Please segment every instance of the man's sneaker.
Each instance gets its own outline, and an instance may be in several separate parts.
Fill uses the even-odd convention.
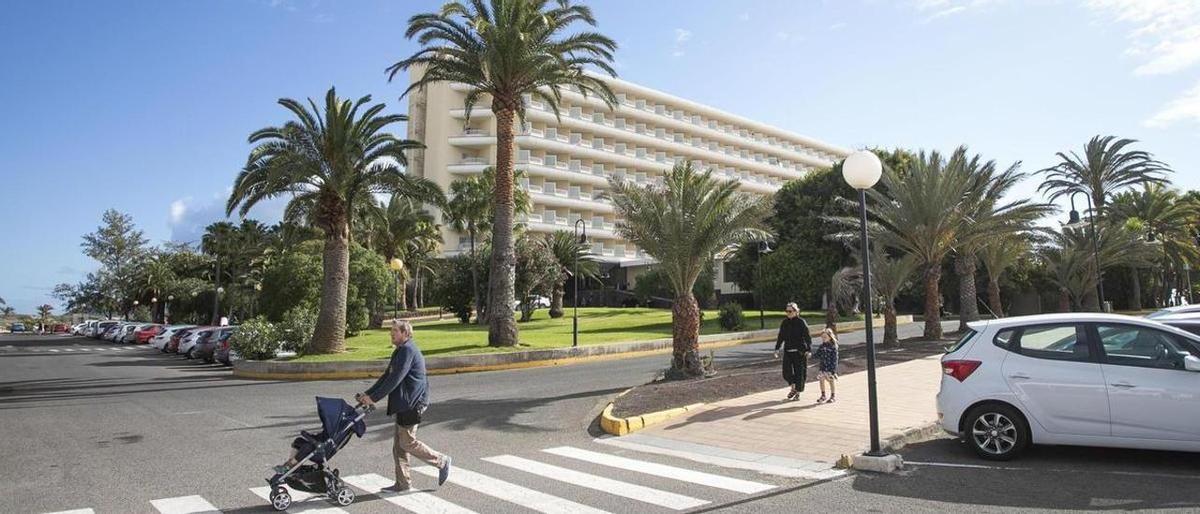
[[[820,404],[826,402],[826,398],[824,394],[822,394],[816,401],[816,403]]]
[[[401,493],[406,492],[410,490],[410,486],[408,485],[401,484],[397,482],[391,485],[382,488],[381,490],[388,492],[397,493]]]
[[[831,395],[826,403],[834,403],[835,401],[835,397],[832,395]]]
[[[447,480],[450,474],[452,458],[446,454],[444,464],[439,468],[438,485],[440,486],[444,484]]]

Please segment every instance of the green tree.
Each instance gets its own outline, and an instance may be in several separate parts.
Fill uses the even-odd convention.
[[[261,296],[262,314],[272,321],[281,321],[285,313],[294,308],[301,307],[309,309],[316,309],[320,299],[322,265],[319,253],[320,242],[315,241],[304,244],[293,251],[283,254],[273,261],[264,274]]]
[[[566,0],[551,2],[547,0],[474,0],[468,3],[449,2],[438,12],[412,16],[405,36],[416,39],[424,48],[389,67],[390,79],[402,71],[413,70],[422,72],[405,91],[405,95],[434,83],[451,82],[466,84],[472,88],[464,100],[468,121],[472,108],[486,96],[490,97],[491,107],[497,122],[497,139],[493,226],[489,305],[507,305],[514,299],[514,267],[516,261],[513,242],[514,210],[514,120],[525,117],[525,95],[542,100],[557,116],[563,88],[574,88],[584,95],[595,94],[612,108],[617,104],[616,97],[602,80],[583,71],[590,66],[616,77],[611,64],[617,43],[594,31],[568,32],[577,22],[595,27],[596,22],[589,8]],[[518,331],[511,309],[490,309],[489,314],[489,344],[493,346],[512,346],[518,343]]]
[[[376,228],[376,238],[378,249],[389,263],[394,259],[399,259],[404,267],[399,272],[399,285],[397,293],[397,307],[403,310],[408,310],[407,293],[407,283],[421,266],[426,266],[434,248],[441,243],[441,232],[432,215],[416,200],[397,195],[392,197],[385,206],[380,209],[382,216]]]
[[[1154,259],[1159,250],[1124,225],[1104,224],[1098,226],[1097,246],[1098,254],[1093,250],[1090,230],[1066,228],[1060,232],[1050,232],[1050,243],[1041,249],[1042,256],[1051,274],[1052,280],[1060,291],[1060,308],[1066,307],[1081,310],[1085,308],[1086,300],[1096,289],[1098,276],[1103,274],[1097,272],[1097,260],[1101,271],[1120,266],[1144,266]]]
[[[238,208],[243,216],[262,199],[291,194],[285,217],[290,220],[307,219],[324,233],[323,283],[317,325],[311,342],[314,353],[340,352],[343,348],[346,325],[350,251],[350,224],[357,205],[369,202],[374,194],[397,194],[440,202],[440,189],[430,181],[403,173],[407,162],[406,152],[421,147],[420,143],[399,138],[383,130],[408,119],[405,115],[383,115],[384,104],[370,105],[370,95],[353,102],[338,98],[332,87],[326,95],[322,109],[310,99],[311,111],[298,101],[283,98],[278,102],[296,118],[281,126],[263,128],[250,135],[249,142],[254,145],[245,167],[236,180],[226,208],[228,215]]]
[[[1094,207],[1102,212],[1109,198],[1119,190],[1132,186],[1150,183],[1164,183],[1166,174],[1170,172],[1166,165],[1153,159],[1151,154],[1144,151],[1128,149],[1136,140],[1096,135],[1086,144],[1082,156],[1074,152],[1067,154],[1062,152],[1056,153],[1059,163],[1042,171],[1047,178],[1039,187],[1039,191],[1050,192],[1049,202],[1078,191],[1088,194]]]
[[[978,254],[980,262],[984,265],[987,274],[988,284],[988,306],[994,316],[999,317],[1005,317],[1000,288],[1000,282],[1006,270],[1014,265],[1032,251],[1032,234],[1027,231],[1009,231],[997,234],[988,240],[980,249]]]
[[[1106,210],[1114,223],[1122,223],[1137,234],[1144,236],[1158,248],[1165,276],[1167,269],[1182,270],[1200,265],[1200,251],[1197,247],[1195,221],[1200,214],[1197,204],[1188,201],[1176,191],[1160,184],[1145,184],[1140,191],[1126,191],[1116,194]],[[1134,267],[1132,276],[1134,285],[1133,308],[1138,311],[1141,307],[1138,268]],[[1167,299],[1167,281],[1163,279],[1159,289],[1160,302]]]
[[[884,319],[884,335],[882,344],[886,345],[897,344],[899,340],[897,328],[897,315],[895,300],[900,293],[911,285],[911,277],[917,266],[917,260],[910,254],[893,257],[877,246],[872,249],[871,262],[872,286],[876,295],[882,304],[882,312]]]
[[[688,161],[677,165],[665,175],[662,185],[635,186],[610,178],[611,197],[621,221],[617,225],[617,233],[656,259],[669,278],[675,296],[672,309],[673,338],[673,355],[670,374],[676,377],[693,377],[703,375],[698,349],[700,315],[698,303],[692,291],[696,281],[717,252],[733,244],[765,237],[763,220],[770,210],[769,199],[738,193],[736,182],[713,179],[711,171],[700,172]]]
[[[555,257],[547,239],[523,233],[517,240],[516,249],[517,265],[514,285],[521,314],[520,322],[528,322],[537,306],[536,297],[549,296],[556,284],[560,283],[562,271],[559,262]]]
[[[40,322],[44,330],[48,329],[48,325],[51,320],[52,311],[55,310],[53,306],[49,304],[44,304],[37,307],[37,310]]]
[[[118,305],[117,309],[127,316],[140,287],[135,281],[136,271],[147,250],[146,246],[147,242],[142,231],[135,228],[132,217],[109,208],[103,215],[101,224],[95,232],[84,235],[81,245],[86,255],[101,263],[100,279],[104,284],[102,289],[112,292],[109,294],[116,297],[110,300]]]
[[[587,244],[578,240],[573,232],[560,230],[550,234],[545,234],[545,245],[556,262],[559,272],[557,278],[553,280],[551,289],[549,314],[551,318],[559,318],[564,315],[563,300],[566,282],[573,279],[575,273],[579,273],[580,285],[585,284],[589,281],[598,279],[599,273],[599,264],[593,257]]]

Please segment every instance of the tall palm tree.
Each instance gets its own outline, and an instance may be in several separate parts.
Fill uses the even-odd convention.
[[[1126,227],[1146,236],[1159,247],[1165,277],[1167,269],[1182,270],[1186,264],[1189,269],[1200,264],[1200,251],[1197,247],[1195,236],[1195,220],[1200,214],[1195,203],[1186,200],[1176,191],[1159,184],[1147,184],[1139,191],[1126,191],[1115,195],[1107,211],[1114,221],[1124,223]],[[1140,309],[1140,279],[1138,269],[1133,267],[1135,309]],[[1161,285],[1160,298],[1165,301],[1167,285],[1165,279]]]
[[[473,88],[464,98],[468,120],[473,106],[488,95],[497,123],[496,169],[489,305],[506,306],[513,302],[515,257],[513,244],[514,204],[514,120],[525,116],[524,95],[540,99],[558,116],[563,88],[574,88],[585,96],[594,94],[612,108],[617,104],[616,97],[602,79],[584,72],[585,67],[592,67],[615,77],[616,73],[611,64],[617,44],[608,37],[593,31],[567,32],[578,22],[595,27],[596,21],[588,7],[573,4],[568,0],[472,0],[468,2],[448,1],[439,12],[412,16],[405,36],[417,39],[423,48],[408,58],[394,64],[388,70],[392,80],[398,72],[412,70],[422,72],[405,91],[405,95],[434,83],[453,82],[466,84]],[[518,342],[518,330],[510,308],[488,308],[490,346],[512,346]]]
[[[1010,231],[996,234],[983,245],[978,254],[980,260],[984,265],[988,281],[988,306],[994,316],[998,318],[1005,316],[1000,290],[1000,281],[1006,271],[1031,252],[1033,239],[1031,233],[1027,231]]]
[[[495,211],[495,167],[489,166],[479,175],[457,179],[451,183],[448,204],[444,214],[446,222],[458,233],[467,233],[471,258],[472,286],[476,317],[476,323],[480,324],[484,322],[482,301],[478,281],[478,270],[476,266],[476,247],[480,234],[490,232]],[[525,189],[515,188],[513,194],[514,214],[527,213],[531,209],[528,193]],[[516,170],[513,175],[518,178],[522,175],[522,170]]]
[[[16,311],[16,309],[10,305],[6,305],[2,308],[0,308],[0,313],[6,318],[12,316]]]
[[[1083,192],[1089,195],[1094,208],[1102,210],[1111,196],[1121,189],[1131,186],[1150,183],[1162,183],[1166,181],[1165,175],[1171,171],[1166,165],[1153,159],[1151,154],[1145,151],[1126,149],[1137,140],[1096,135],[1086,144],[1082,156],[1074,152],[1067,154],[1062,152],[1056,153],[1060,163],[1040,171],[1046,175],[1046,179],[1039,187],[1039,191],[1051,193],[1048,201],[1077,192]]]
[[[670,372],[673,377],[691,377],[703,375],[698,346],[700,322],[699,306],[692,291],[696,281],[714,254],[732,244],[767,237],[762,223],[770,208],[770,199],[737,192],[737,182],[713,179],[712,170],[701,172],[696,170],[691,161],[678,164],[665,175],[662,185],[634,186],[611,178],[609,193],[621,220],[615,229],[625,239],[642,249],[659,262],[658,267],[666,273],[675,296],[672,309],[673,338],[673,357]]]
[[[384,131],[390,126],[407,120],[407,116],[382,114],[385,104],[370,105],[371,97],[366,95],[354,102],[338,98],[335,89],[330,88],[320,109],[310,98],[310,109],[296,100],[282,99],[278,102],[296,118],[280,126],[266,127],[251,134],[248,141],[254,145],[245,167],[236,180],[227,205],[227,215],[240,208],[242,217],[261,200],[284,195],[291,195],[285,217],[292,220],[307,218],[324,233],[323,279],[318,317],[311,348],[317,353],[340,352],[344,347],[352,215],[359,204],[369,202],[374,194],[400,194],[441,205],[441,191],[431,181],[405,174],[406,152],[421,147],[420,143],[399,138]]]
[[[1076,309],[1084,309],[1087,298],[1096,288],[1097,277],[1102,275],[1096,269],[1098,259],[1101,271],[1120,266],[1144,266],[1154,259],[1159,251],[1139,234],[1133,232],[1123,225],[1103,224],[1098,227],[1097,247],[1099,260],[1092,248],[1090,231],[1079,229],[1068,229],[1050,233],[1050,244],[1043,247],[1040,252],[1051,273],[1051,279],[1060,290],[1060,307],[1068,303]]]
[[[959,320],[959,331],[965,331],[968,323],[979,319],[979,311],[976,278],[978,255],[982,247],[999,238],[1030,229],[1037,220],[1054,211],[1053,205],[1046,203],[1035,203],[1028,199],[1005,201],[1012,188],[1025,179],[1027,175],[1019,171],[1019,161],[1005,169],[999,169],[994,161],[983,161],[979,155],[968,157],[964,148],[960,148],[951,158],[950,166],[963,168],[961,172],[973,177],[976,184],[969,189],[968,196],[962,204],[967,216],[963,218],[964,225],[957,235],[955,245],[955,271],[958,276],[960,305]]]
[[[415,272],[414,266],[428,249],[441,241],[440,231],[432,216],[419,201],[400,195],[393,195],[387,204],[379,209],[382,216],[376,227],[375,240],[379,250],[388,262],[397,257],[407,267],[401,271],[398,290],[399,307],[406,310],[408,306],[407,297],[407,284]]]
[[[46,330],[50,317],[54,308],[52,305],[46,304],[37,307],[37,310],[43,330]]]
[[[161,293],[172,288],[177,278],[167,255],[155,252],[142,266],[143,287],[154,297],[163,300]],[[153,322],[161,319],[160,312],[151,312]],[[158,305],[164,305],[160,303],[154,307],[158,309]]]
[[[573,232],[561,230],[545,235],[546,246],[556,261],[561,272],[559,277],[552,283],[549,313],[551,318],[558,318],[564,316],[563,299],[565,288],[565,283],[578,273],[580,280],[579,285],[595,279],[599,276],[599,264],[594,259],[587,244],[579,241]]]

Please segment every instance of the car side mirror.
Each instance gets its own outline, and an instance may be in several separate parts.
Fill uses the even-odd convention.
[[[1200,358],[1193,355],[1188,355],[1183,358],[1184,369],[1188,371],[1200,372]]]

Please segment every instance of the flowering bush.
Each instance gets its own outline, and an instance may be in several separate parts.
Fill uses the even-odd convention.
[[[280,346],[278,332],[275,326],[260,316],[247,321],[238,326],[230,341],[231,348],[242,358],[250,360],[266,360],[274,358]]]

